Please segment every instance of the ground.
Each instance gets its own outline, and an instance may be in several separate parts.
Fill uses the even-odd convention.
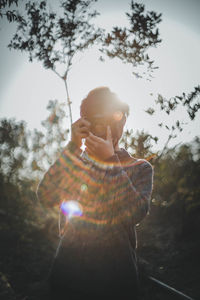
[[[151,300],[183,299],[152,283],[147,276],[152,276],[159,280],[196,299],[200,299],[200,290],[199,286],[200,270],[198,261],[200,250],[200,246],[199,235],[184,234],[179,224],[168,218],[158,208],[153,208],[151,214],[137,227],[138,237],[138,250],[139,266],[141,277],[141,282],[142,298]],[[1,215],[0,232],[0,239],[1,243],[0,252],[0,300],[45,300],[49,299],[49,288],[45,280],[47,277],[55,252],[57,240],[55,229],[56,224],[51,220],[44,226],[39,226],[33,222],[23,221],[5,214]]]

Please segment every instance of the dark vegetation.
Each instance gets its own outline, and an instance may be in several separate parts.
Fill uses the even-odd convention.
[[[52,143],[64,146],[56,148],[50,156],[55,158],[65,145],[62,130],[58,123],[63,117],[53,119],[52,114],[56,115],[55,102],[51,102],[50,117],[43,123],[46,129],[46,133],[36,132],[28,132],[24,123],[17,122],[13,120],[2,120],[0,125],[1,157],[0,174],[1,178],[0,211],[1,220],[0,227],[0,237],[1,243],[0,252],[1,258],[0,267],[1,299],[45,299],[44,295],[49,288],[42,284],[48,275],[58,241],[57,215],[41,206],[36,197],[35,192],[38,181],[42,174],[51,162],[48,148],[52,149]],[[200,248],[199,228],[200,218],[200,190],[199,186],[200,158],[200,141],[197,137],[192,144],[184,144],[175,149],[169,149],[157,163],[155,157],[150,160],[154,166],[155,175],[154,188],[150,215],[137,227],[138,235],[138,253],[142,278],[146,273],[198,299],[199,295],[199,268],[198,259]],[[154,286],[143,277],[142,282],[142,289],[145,299],[173,299],[172,296]],[[148,158],[150,150],[145,148],[145,138],[143,144],[143,156]],[[131,139],[138,140],[145,134],[141,133]],[[140,150],[136,147],[132,149],[136,154]],[[54,130],[54,142],[50,139]],[[62,110],[57,106],[58,113]]]
[[[50,101],[48,106],[49,116],[43,123],[44,131],[28,131],[25,123],[6,119],[0,120],[0,221],[0,299],[16,299],[25,300],[48,299],[48,287],[45,283],[58,242],[57,214],[42,207],[36,198],[35,191],[41,177],[65,146],[69,136],[69,126],[65,106],[57,101]],[[153,285],[147,278],[150,274],[196,299],[200,298],[199,280],[200,276],[199,266],[200,238],[199,234],[200,216],[200,190],[199,186],[200,168],[200,139],[196,138],[191,144],[183,144],[171,149],[168,146],[171,139],[176,137],[177,132],[183,131],[185,125],[179,119],[173,124],[157,124],[168,132],[168,138],[163,149],[155,154],[152,145],[160,139],[142,131],[134,135],[132,131],[126,131],[121,144],[135,156],[149,159],[154,167],[155,176],[150,215],[137,227],[138,235],[138,251],[143,299],[180,299]],[[122,62],[133,65],[133,75],[138,77],[145,76],[149,81],[156,66],[148,54],[148,49],[158,45],[161,41],[159,34],[158,25],[161,21],[161,15],[154,12],[145,12],[145,6],[132,1],[128,14],[129,27],[125,28],[113,27],[112,31],[107,33],[102,29],[96,28],[91,22],[99,13],[89,10],[93,1],[70,0],[63,1],[59,13],[50,12],[47,6],[47,1],[24,1],[25,5],[23,16],[16,11],[17,1],[6,1],[0,1],[0,17],[17,24],[17,30],[8,48],[28,52],[30,61],[36,59],[42,62],[44,67],[53,71],[65,84],[70,121],[72,121],[71,101],[67,85],[75,54],[97,43],[101,52],[101,61],[107,56],[112,59],[119,58]],[[169,115],[179,107],[184,107],[191,121],[195,119],[200,107],[199,102],[200,87],[196,86],[191,93],[166,99],[159,93],[155,100],[155,106],[147,109],[148,114],[155,115],[161,111]],[[57,68],[60,63],[65,67],[63,74],[58,73]],[[140,68],[143,64],[147,71],[140,73]],[[57,43],[63,46],[61,50],[57,48]]]

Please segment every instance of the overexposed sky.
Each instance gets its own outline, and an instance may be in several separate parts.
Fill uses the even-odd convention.
[[[136,79],[132,74],[132,68],[115,60],[106,59],[105,63],[98,61],[99,54],[97,50],[90,50],[81,55],[77,56],[69,78],[69,89],[72,102],[73,117],[75,121],[79,116],[79,108],[81,101],[91,89],[103,85],[108,86],[130,105],[131,114],[127,122],[126,128],[144,130],[160,137],[160,148],[167,139],[167,135],[157,127],[157,123],[166,118],[164,113],[152,118],[143,111],[151,106],[155,97],[159,93],[167,97],[172,97],[176,95],[180,95],[184,92],[189,93],[196,85],[200,84],[200,21],[198,12],[200,11],[200,0],[171,0],[167,1],[161,0],[146,0],[137,2],[143,2],[147,8],[163,14],[162,21],[159,26],[162,40],[160,46],[150,51],[159,69],[155,71],[154,78],[151,82],[141,79]],[[14,31],[14,25],[1,20],[0,25],[0,49],[1,53],[0,62],[0,118],[7,117],[14,117],[18,120],[24,119],[30,128],[36,128],[41,129],[41,121],[45,119],[48,113],[46,109],[47,104],[50,99],[57,99],[62,102],[66,99],[64,84],[52,71],[44,69],[41,62],[29,63],[26,55],[13,50],[9,51],[6,47]],[[101,14],[96,21],[100,25],[109,29],[114,25],[125,26],[127,22],[124,12],[128,11],[129,1],[124,0],[118,1],[99,0],[95,6]],[[175,142],[189,142],[194,136],[199,134],[200,125],[199,114],[194,122],[190,122],[184,110],[180,110],[172,116],[169,122],[181,117],[187,124],[184,129]]]

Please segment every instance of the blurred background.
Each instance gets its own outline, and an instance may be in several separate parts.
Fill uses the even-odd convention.
[[[153,276],[196,299],[200,297],[199,282],[200,272],[198,256],[200,249],[199,227],[200,223],[200,139],[199,135],[200,123],[199,113],[200,103],[200,59],[200,21],[199,17],[200,5],[199,0],[141,1],[63,1],[5,1],[0,1],[0,181],[0,237],[1,241],[0,256],[0,299],[45,299],[32,288],[35,282],[42,282],[47,274],[58,241],[57,216],[55,212],[42,207],[36,198],[36,188],[44,173],[60,154],[70,139],[71,123],[78,119],[80,103],[90,90],[99,86],[107,86],[131,107],[121,144],[135,157],[148,159],[154,168],[154,185],[150,213],[138,227],[138,254],[141,273]],[[144,280],[142,287],[144,299],[180,299],[149,282]]]

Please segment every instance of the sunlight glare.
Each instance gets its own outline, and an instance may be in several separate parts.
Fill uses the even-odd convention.
[[[80,217],[83,214],[81,205],[77,201],[71,200],[67,201],[63,201],[60,208],[61,208],[62,213],[69,219],[76,216]]]

